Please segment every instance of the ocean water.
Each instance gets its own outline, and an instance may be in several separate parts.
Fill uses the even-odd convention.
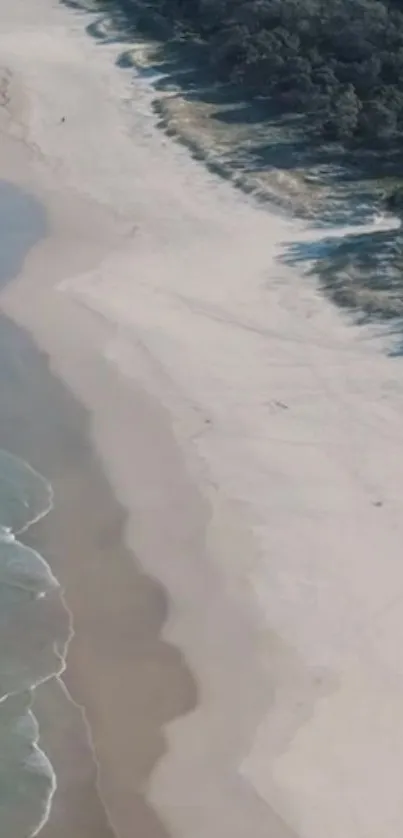
[[[22,374],[19,332],[11,328],[5,318],[0,318],[1,361],[0,366],[1,407],[0,414],[0,838],[26,838],[37,835],[47,818],[56,782],[51,764],[38,745],[39,732],[37,723],[31,709],[35,686],[64,669],[65,648],[69,638],[69,624],[59,585],[44,558],[24,543],[24,534],[32,524],[47,514],[52,508],[52,489],[49,482],[18,456],[18,439],[23,429],[29,434],[29,413],[26,409],[26,373]],[[46,214],[36,199],[8,182],[0,180],[0,288],[17,275],[29,250],[46,232]],[[17,451],[13,454],[1,448],[10,437],[9,428],[16,424]]]
[[[69,639],[65,620],[60,620],[62,602],[58,583],[44,558],[23,543],[23,533],[34,522],[48,513],[52,505],[52,490],[50,484],[26,463],[5,451],[0,451],[0,799],[0,834],[6,838],[27,838],[38,833],[47,817],[56,782],[50,762],[38,746],[38,727],[31,706],[35,686],[52,676],[63,671],[66,646]]]

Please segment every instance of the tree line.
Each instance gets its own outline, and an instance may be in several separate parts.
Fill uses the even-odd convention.
[[[174,23],[179,21],[205,45],[209,61],[218,79],[240,84],[253,96],[279,104],[286,111],[309,114],[309,128],[318,138],[347,144],[394,148],[400,146],[403,130],[403,0],[273,0],[152,0],[152,6]]]

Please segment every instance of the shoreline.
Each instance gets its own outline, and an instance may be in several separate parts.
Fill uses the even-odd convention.
[[[206,603],[211,610],[211,630],[200,648],[204,688],[217,690],[198,710],[198,717],[190,725],[182,746],[180,733],[174,736],[180,750],[175,756],[172,722],[164,734],[167,738],[167,767],[173,757],[179,769],[168,768],[168,782],[164,780],[155,798],[149,784],[143,789],[173,836],[185,827],[177,825],[178,816],[193,818],[198,809],[183,810],[182,797],[195,791],[183,791],[190,755],[182,757],[200,736],[200,766],[203,772],[203,794],[215,799],[214,781],[227,801],[221,815],[214,804],[211,813],[213,828],[223,835],[242,835],[252,823],[258,835],[265,835],[268,827],[276,828],[279,838],[290,838],[291,833],[279,815],[269,809],[241,779],[231,778],[226,729],[219,731],[227,714],[227,699],[221,699],[220,690],[231,700],[237,690],[237,707],[249,708],[241,728],[234,708],[231,714],[231,730],[236,734],[231,749],[238,749],[254,729],[273,676],[258,665],[259,639],[249,608],[227,596],[225,575],[206,555],[204,529],[210,518],[209,503],[200,493],[178,447],[166,412],[140,375],[138,388],[115,370],[108,353],[125,334],[105,319],[81,306],[58,290],[63,274],[74,274],[78,267],[87,269],[100,259],[108,247],[113,253],[117,241],[127,247],[127,226],[109,212],[71,192],[64,206],[54,194],[38,186],[27,160],[19,159],[18,174],[47,206],[51,225],[50,236],[29,255],[23,274],[3,292],[2,309],[32,335],[45,352],[50,352],[51,367],[88,409],[95,424],[91,431],[92,440],[101,452],[117,495],[131,514],[128,543],[139,546],[143,566],[151,576],[165,581],[163,546],[170,551],[174,575],[169,593],[172,613],[164,632],[164,642],[186,652],[188,638],[196,672],[199,661],[194,655],[198,632],[205,626]],[[119,752],[119,739],[110,741],[108,753],[99,755],[101,735],[90,721],[100,767],[101,794],[119,838],[131,838],[134,788],[126,789],[122,778],[123,802],[109,773],[112,757]],[[135,446],[144,477],[149,473],[144,492],[138,481],[122,484],[121,462],[114,473],[109,447],[115,448],[116,430],[120,429]],[[228,659],[222,673],[217,670],[214,649],[223,603],[229,613],[221,644]],[[195,636],[176,623],[186,602],[186,586],[190,592],[189,607],[198,606],[194,615],[186,609],[183,615],[186,625],[195,618]],[[239,690],[236,637],[245,651],[245,686]],[[198,431],[205,421],[192,408],[184,418],[187,431]],[[110,429],[98,434],[97,421],[108,414],[107,407],[111,400],[115,407]],[[151,500],[150,513],[156,503],[155,513],[164,523],[155,543],[153,519],[149,519],[147,495]],[[217,737],[217,756],[206,761],[203,753],[210,740],[206,736]],[[278,663],[279,673],[284,667],[281,643],[273,638]],[[77,629],[77,610],[67,586],[66,597]],[[135,428],[140,421],[138,441],[127,436],[127,424]],[[41,469],[51,480],[57,494],[57,484],[46,463],[41,461]],[[101,245],[93,232],[94,223],[106,231]],[[161,471],[157,455],[163,450],[167,463]],[[74,700],[82,704],[82,696],[68,686]],[[75,670],[70,646],[68,672]],[[139,509],[148,512],[143,522],[137,518]],[[75,327],[75,342],[71,344],[70,323]],[[46,522],[46,528],[55,526],[53,514]],[[66,583],[62,570],[56,569],[62,584]],[[75,246],[84,239],[89,245],[81,249]],[[49,822],[49,838],[53,838],[54,826]],[[187,568],[189,548],[193,563]],[[166,503],[175,486],[172,503]],[[168,798],[164,800],[164,787],[168,788]],[[109,729],[106,715],[102,726]],[[234,807],[235,797],[239,797],[239,806]],[[129,824],[124,821],[129,807]],[[54,556],[50,563],[56,570]],[[181,725],[187,718],[180,716]]]
[[[57,377],[46,383],[37,410],[57,399],[42,423],[31,423],[27,440],[42,457],[41,469],[64,501],[41,526],[51,554],[46,556],[65,588],[76,626],[65,679],[74,701],[84,706],[98,760],[101,795],[119,838],[133,838],[133,801],[139,804],[142,835],[163,829],[176,838],[267,838],[268,833],[280,838],[355,838],[371,829],[375,838],[401,833],[400,769],[403,764],[402,667],[399,655],[403,493],[400,470],[402,391],[399,368],[381,353],[386,344],[371,331],[354,327],[281,259],[287,247],[311,235],[304,226],[264,210],[206,172],[158,131],[150,105],[153,94],[141,78],[132,83],[114,64],[120,44],[97,46],[85,34],[83,22],[48,0],[16,0],[12,8],[0,4],[0,52],[15,81],[16,93],[8,118],[0,167],[31,189],[48,208],[50,235],[29,256],[20,275],[1,295],[2,310],[32,335]],[[95,818],[103,817],[94,800],[94,765],[78,731],[87,772],[82,782]],[[45,838],[65,838],[63,818]],[[48,736],[57,750],[57,728]]]
[[[164,750],[165,713],[175,713],[175,704],[181,701],[181,684],[189,680],[189,695],[195,692],[189,671],[174,647],[159,637],[169,606],[166,594],[161,587],[136,566],[132,551],[123,544],[124,515],[98,462],[86,412],[49,367],[49,357],[28,337],[33,325],[28,308],[41,316],[40,306],[54,284],[53,269],[60,278],[60,256],[67,274],[90,265],[128,235],[125,221],[73,192],[63,201],[33,174],[33,156],[19,137],[8,136],[7,116],[2,113],[0,169],[11,181],[22,185],[45,207],[51,227],[45,238],[27,255],[21,281],[18,277],[1,290],[2,313],[16,302],[16,312],[29,315],[22,332],[14,325],[21,317],[2,322],[4,343],[13,345],[18,375],[10,374],[10,381],[17,380],[17,406],[12,390],[8,400],[15,413],[12,421],[3,416],[2,435],[5,446],[49,478],[56,496],[54,508],[43,519],[33,523],[25,533],[23,542],[44,554],[62,586],[64,600],[73,625],[63,676],[51,678],[36,687],[33,708],[40,730],[40,745],[50,759],[58,781],[49,815],[39,834],[47,838],[98,838],[131,838],[133,825],[147,838],[168,838],[168,831],[146,799],[145,779]],[[106,605],[115,574],[115,611],[130,597],[130,605],[140,613],[131,615],[127,601],[127,615],[98,614],[97,602],[91,603],[91,579],[95,593],[101,588],[99,557],[109,558],[112,567],[103,584]],[[90,550],[93,554],[86,601],[80,600],[80,573],[69,551],[72,532],[80,527],[87,546],[76,543],[88,561]],[[105,660],[105,645],[100,648],[98,678],[107,678],[103,686],[97,686],[92,641],[110,620],[112,633],[109,643],[115,643],[115,661]],[[127,700],[154,704],[152,713],[136,713],[138,725],[129,725],[133,708],[115,696],[109,680],[116,665],[120,692],[124,677],[127,681]],[[156,667],[173,690],[171,706],[155,695],[155,679],[146,666]],[[90,724],[86,704],[91,705],[91,690],[106,694],[93,708],[104,714],[104,721],[94,743],[92,711]],[[10,74],[12,118],[22,113],[22,91]],[[124,634],[136,630],[146,647],[143,662],[140,642],[133,636],[133,649],[127,648],[128,664],[122,662]],[[140,752],[125,756],[123,749],[141,742]],[[87,239],[82,237],[90,210],[91,222]],[[68,340],[68,316],[60,318]],[[91,327],[91,315],[84,315],[83,328]],[[100,764],[98,753],[103,740],[106,751]],[[124,568],[112,565],[120,552]],[[85,611],[89,609],[92,621],[86,629]],[[137,677],[143,677],[142,691],[135,686]],[[115,706],[116,718],[109,720],[110,708]],[[76,501],[83,485],[82,503]],[[77,629],[76,614],[84,625]],[[35,281],[39,281],[40,292],[37,298]],[[83,701],[90,686],[89,702]],[[75,640],[81,649],[75,654]],[[156,663],[161,648],[161,663]],[[21,297],[17,288],[22,281]]]
[[[62,472],[58,484],[56,506],[52,516],[37,527],[32,537],[35,543],[46,546],[52,557],[52,564],[61,579],[73,615],[74,633],[70,642],[66,670],[62,677],[64,697],[53,682],[41,693],[39,716],[42,738],[62,781],[49,822],[42,832],[44,838],[74,834],[78,838],[130,835],[133,824],[146,836],[164,838],[168,833],[146,802],[142,792],[146,776],[164,749],[163,720],[172,713],[186,711],[189,691],[194,692],[186,668],[173,649],[159,637],[167,609],[165,594],[137,568],[133,555],[124,547],[119,534],[125,517],[113,497],[91,451],[91,441],[83,435],[80,443],[78,435],[80,462],[66,480]],[[166,678],[165,695],[152,673],[147,674],[150,666]],[[81,551],[86,563],[80,572],[74,559]],[[67,710],[67,732],[59,733],[61,711],[65,719]],[[178,697],[169,700],[169,683]],[[83,754],[83,768],[76,763],[81,750]],[[153,710],[140,712],[149,702]],[[72,522],[78,534],[68,532]],[[59,712],[54,713],[54,705],[60,705]],[[69,728],[75,746],[71,747]]]
[[[15,458],[2,448],[0,454],[0,471],[5,484],[2,489],[2,519],[0,540],[2,569],[2,680],[0,700],[1,718],[1,743],[3,758],[8,774],[14,772],[15,782],[20,791],[19,804],[7,812],[10,801],[3,785],[2,829],[12,828],[15,835],[29,834],[33,838],[39,834],[48,820],[56,787],[56,775],[53,767],[41,745],[39,726],[33,710],[36,689],[63,672],[70,632],[69,620],[64,632],[60,632],[59,618],[63,624],[68,613],[56,579],[49,565],[40,553],[27,546],[24,536],[30,528],[47,516],[52,508],[52,491],[46,480],[24,460]],[[2,337],[1,375],[10,366]],[[40,782],[40,792],[30,789],[30,775]],[[25,488],[25,497],[14,493],[21,479]],[[7,601],[7,591],[14,593],[16,610]],[[0,328],[4,328],[5,319],[1,317]],[[7,411],[1,408],[1,420]]]
[[[101,727],[99,727],[100,722],[95,723],[91,713],[87,711],[94,699],[92,693],[94,689],[94,666],[93,662],[94,647],[91,647],[91,653],[84,651],[84,656],[87,660],[87,665],[90,663],[91,689],[87,700],[82,698],[90,685],[86,683],[86,677],[77,683],[76,672],[77,663],[74,656],[74,641],[77,640],[77,644],[82,645],[85,635],[77,624],[77,615],[83,618],[83,611],[89,609],[94,617],[94,611],[97,612],[96,603],[91,602],[90,590],[86,591],[84,610],[79,598],[78,604],[74,601],[75,584],[77,570],[73,563],[71,573],[65,573],[68,566],[66,555],[66,563],[59,566],[54,551],[52,537],[49,536],[53,528],[57,530],[58,526],[55,520],[55,510],[53,515],[43,520],[43,526],[39,529],[39,544],[46,544],[52,555],[51,564],[66,590],[66,596],[69,607],[73,613],[74,631],[76,631],[69,646],[68,664],[65,677],[66,686],[75,703],[77,701],[85,707],[101,772],[99,776],[101,800],[103,801],[114,829],[119,838],[130,838],[133,819],[137,822],[139,816],[143,835],[169,835],[161,826],[153,825],[153,821],[149,823],[149,817],[141,814],[140,804],[137,806],[135,802],[133,806],[133,796],[139,780],[134,776],[130,783],[130,807],[127,825],[123,816],[123,821],[120,820],[119,812],[127,812],[128,801],[125,802],[125,790],[123,790],[123,799],[120,800],[119,788],[115,788],[119,775],[118,764],[112,764],[113,772],[111,776],[111,759],[115,753],[122,771],[121,761],[125,743],[127,745],[131,740],[126,731],[124,742],[118,736],[113,724],[111,725],[109,720],[110,707],[116,705],[116,698],[112,701],[108,693],[108,680],[111,677],[111,666],[109,658],[105,660],[105,646],[103,644],[100,651],[100,675],[108,679],[104,683],[101,692],[105,692],[105,701],[97,702],[97,716],[104,703],[104,715]],[[161,450],[161,436],[163,440],[163,449],[169,460],[172,460],[172,455],[174,454],[174,461],[178,455],[174,454],[174,448],[169,449],[175,445],[173,438],[171,441],[165,441],[166,429],[164,428],[163,416],[160,415],[160,409],[157,410],[157,415],[153,417],[156,406],[146,393],[142,393],[137,388],[133,392],[131,388],[127,388],[126,381],[116,377],[116,372],[104,368],[104,364],[101,362],[102,371],[99,369],[100,356],[98,358],[92,354],[96,351],[98,352],[103,341],[100,337],[105,330],[106,324],[88,312],[76,309],[73,303],[73,311],[67,312],[64,309],[67,307],[62,295],[59,297],[61,305],[52,308],[53,317],[58,312],[55,323],[47,323],[53,336],[56,328],[60,328],[62,322],[67,322],[73,315],[77,326],[80,323],[85,327],[86,340],[75,349],[75,352],[79,352],[84,363],[84,366],[88,363],[88,353],[91,360],[88,369],[89,374],[101,377],[101,382],[96,382],[95,392],[90,394],[91,402],[94,397],[102,399],[99,404],[99,412],[105,404],[104,400],[112,398],[115,403],[121,404],[119,424],[125,424],[131,416],[135,425],[139,416],[143,429],[147,428],[146,440],[142,434],[136,444],[136,454],[139,456],[143,449],[147,459],[151,460],[151,479],[153,483],[157,478],[155,468],[159,468],[155,462],[153,465],[153,456],[151,452],[154,450],[158,457]],[[199,530],[202,535],[206,511],[204,501],[202,502],[202,509],[204,508],[202,521],[197,522],[197,508],[200,503],[196,496],[192,498],[196,489],[189,483],[187,477],[179,471],[177,478],[173,479],[175,471],[173,469],[174,462],[170,463],[169,472],[165,475],[162,471],[159,476],[164,484],[167,477],[169,478],[169,485],[172,492],[172,487],[176,485],[182,497],[182,503],[189,507],[188,512],[184,514],[186,524],[183,536],[181,532],[183,526],[178,518],[174,525],[178,528],[174,537],[174,544],[169,546],[169,553],[175,544],[176,550],[180,542],[176,542],[176,539],[184,540],[186,552],[189,548],[189,534],[194,526],[197,541],[199,539]],[[256,799],[254,794],[248,795],[251,798],[244,813],[245,821],[240,823],[239,827],[242,832],[251,818],[254,818],[257,828],[261,829],[262,836],[267,824],[276,826],[279,836],[289,838],[291,833],[274,812],[270,813],[266,806]],[[142,532],[142,528],[138,519],[134,530],[132,528],[127,532],[126,541],[131,545],[140,543],[141,555],[147,559],[147,565],[153,553],[156,558],[159,555],[151,541],[150,547],[144,539],[147,531]],[[179,635],[172,634],[173,624],[171,619],[168,619],[169,615],[164,606],[164,621],[166,628],[163,632],[161,640],[163,646],[173,649],[177,655],[177,647],[186,648],[182,631]],[[141,601],[145,601],[137,582],[137,590],[134,588],[130,591],[127,579],[122,578],[122,568],[114,567],[112,571],[114,577],[116,573],[119,581],[119,608],[122,606],[125,596],[130,595],[130,601],[132,606],[140,598]],[[248,625],[248,617],[245,626],[247,632],[245,637],[242,637],[242,612],[234,611],[233,618],[230,619],[237,621],[232,623],[232,629],[244,646],[245,640],[249,642],[250,627]],[[136,657],[133,657],[133,648],[136,644],[135,635],[133,636],[133,646],[129,654],[129,666],[134,667],[133,675],[136,685],[131,694],[130,714],[132,713],[133,699],[139,700],[138,674],[136,673]],[[170,515],[176,520],[179,510],[177,506],[179,499],[174,497],[174,507],[164,512],[165,525],[170,531],[172,529],[172,522]],[[166,691],[170,680],[169,666],[167,670],[166,665],[159,665],[159,677],[161,680],[162,695]],[[196,709],[196,702],[180,707],[180,712],[174,714],[181,723],[185,722],[188,713]],[[229,696],[232,694],[235,686],[235,679],[232,685],[231,680],[238,678],[238,660],[229,661],[233,669],[233,678],[225,685]],[[173,729],[172,722],[169,723],[169,729],[165,720],[161,727],[158,727],[166,740],[166,749],[172,744],[172,737],[169,730]],[[81,509],[79,499],[77,500],[77,485],[74,484],[73,512],[70,515],[67,513],[67,520],[71,520],[74,515],[75,526],[77,526],[77,507]],[[48,467],[45,473],[50,474],[53,485],[55,485],[56,497],[59,496],[63,502],[65,478],[62,479],[58,492],[57,484]],[[200,724],[200,732],[202,732],[205,725],[211,725],[208,715],[203,719],[205,713],[202,706],[197,707],[201,716],[200,722],[195,724],[196,731]],[[253,700],[259,706],[261,699],[257,696],[255,679],[251,680],[251,687],[245,684],[245,692],[255,696]],[[122,627],[120,614],[116,621],[117,645],[115,656],[118,660]],[[281,645],[274,638],[273,641],[279,661],[280,672],[283,667]],[[77,385],[78,379],[72,375],[73,369],[69,366],[64,368],[64,378],[74,382]],[[51,818],[48,829],[45,828],[43,832],[44,838],[53,838],[55,826]],[[118,708],[118,729],[120,729],[123,719],[128,717],[128,709],[125,713],[124,707]],[[103,730],[109,731],[112,738],[107,743],[108,745],[105,754],[102,750],[102,742],[104,738]],[[159,491],[159,503],[167,506],[166,494],[169,491],[168,486]],[[144,711],[135,714],[143,731],[147,715],[144,715]],[[82,505],[85,514],[85,524],[82,525],[88,529],[88,501],[85,500]],[[250,660],[251,671],[254,671],[254,652],[252,645],[247,653]],[[61,542],[65,545],[69,543],[69,535],[63,527]],[[155,580],[160,574],[153,572],[154,581],[150,583],[152,589],[156,586],[160,590],[160,583]],[[29,320],[32,329],[33,315],[32,300],[29,302]],[[177,835],[175,824],[169,829],[169,819],[165,817],[170,835]],[[181,766],[178,776],[179,782],[182,783],[183,771],[186,771],[186,763]],[[170,610],[174,615],[177,607],[174,600],[170,599]],[[89,632],[89,638],[94,639],[94,632],[96,631],[96,613],[95,613],[95,624]],[[58,364],[64,356],[63,345],[58,351]],[[65,502],[60,504],[60,515],[66,516]],[[223,671],[223,686],[231,673],[227,670]],[[146,792],[148,785],[144,786],[144,781],[140,781],[140,788],[144,788],[146,799],[149,798]],[[226,829],[229,835],[230,829],[233,829],[234,825],[231,818]],[[112,542],[116,549],[116,532],[112,532]],[[231,636],[224,639],[232,648],[233,640]],[[214,643],[217,643],[217,637],[208,638],[208,653],[210,643],[214,639]],[[236,703],[242,703],[242,693],[238,687],[239,696]],[[35,302],[39,311],[41,307],[41,299],[37,298]],[[223,585],[219,575],[216,576],[216,583],[220,586]],[[142,469],[150,467],[150,462],[142,463]],[[160,809],[158,797],[155,800],[156,811]],[[86,486],[85,499],[92,494]],[[133,558],[130,554],[130,569],[133,570]],[[159,753],[157,763],[163,762],[162,754]],[[163,542],[161,536],[158,537],[158,549]],[[15,297],[16,286],[11,290],[11,297]],[[168,547],[170,538],[172,538],[171,532],[164,546]],[[89,384],[89,382],[81,379],[80,386]],[[215,671],[216,665],[214,655],[211,662]],[[132,516],[137,504],[131,504]],[[21,290],[23,294],[27,291],[22,282]],[[96,574],[98,576],[100,569],[99,564],[96,565]],[[46,747],[46,752],[52,754],[52,748]],[[175,810],[179,806],[180,796],[175,804]],[[101,583],[102,588],[109,590],[109,586]],[[217,598],[217,607],[221,608],[220,600]],[[105,618],[100,618],[99,621],[103,626]],[[125,784],[121,774],[121,782],[123,789]],[[245,662],[245,673],[250,665]],[[210,772],[212,767],[209,763],[206,767]],[[153,740],[152,734],[144,738]],[[104,516],[101,511],[101,519],[104,525]],[[248,718],[245,719],[249,727],[251,722]],[[52,761],[57,764],[57,758],[52,757]],[[99,550],[99,538],[95,539]],[[133,770],[132,758],[130,762],[131,771]],[[91,324],[93,328],[92,335],[89,328]],[[45,462],[41,461],[41,467],[44,468]],[[82,663],[79,662],[80,669],[84,668]],[[252,706],[248,710],[248,716],[253,708]],[[256,710],[253,711],[252,719],[255,717]],[[97,506],[97,516],[101,510]],[[157,602],[163,594],[158,594]],[[124,673],[120,672],[120,682]],[[137,741],[132,729],[132,737]],[[81,451],[80,464],[82,464],[82,451]],[[251,644],[253,642],[253,633],[250,639]],[[184,508],[179,507],[182,515]],[[215,731],[218,736],[220,727]],[[41,328],[44,324],[41,316]],[[88,536],[91,541],[91,529]],[[52,463],[52,455],[50,455],[50,464]],[[202,562],[208,559],[205,555]],[[87,836],[86,832],[83,833],[83,838]],[[41,730],[45,723],[41,722]],[[98,589],[99,581],[95,583]],[[74,811],[77,808],[73,806],[71,808]],[[50,440],[46,440],[47,447]],[[73,455],[70,448],[69,455]],[[183,548],[181,545],[180,549],[182,554]],[[189,497],[192,499],[189,506]],[[203,609],[203,600],[200,601]],[[147,667],[150,663],[144,662]],[[96,483],[99,484],[99,476]],[[173,680],[176,680],[173,672]],[[214,728],[218,722],[214,722]],[[216,769],[220,770],[219,764]],[[186,482],[182,485],[184,478]],[[98,339],[95,338],[98,332]],[[145,685],[148,686],[145,678]],[[64,831],[61,834],[64,838]],[[187,585],[190,580],[186,580]],[[197,589],[194,591],[198,595]],[[140,805],[140,815],[138,811]],[[181,666],[178,666],[180,672]],[[150,491],[150,487],[146,491]],[[197,575],[195,581],[197,583]]]
[[[31,525],[24,535],[24,542],[44,555],[62,586],[63,601],[73,622],[64,672],[58,677],[52,676],[35,688],[33,711],[40,727],[40,744],[53,766],[57,780],[50,817],[39,833],[47,838],[110,838],[131,836],[133,825],[149,838],[167,838],[168,832],[146,801],[146,779],[165,748],[164,726],[173,716],[191,711],[197,700],[196,686],[179,652],[160,635],[170,607],[163,588],[138,568],[132,552],[123,544],[125,513],[117,503],[93,451],[86,412],[49,370],[46,356],[36,349],[30,338],[2,317],[2,339],[5,345],[14,344],[14,353],[6,363],[10,368],[3,396],[13,414],[9,417],[3,402],[1,413],[3,443],[46,474],[54,488],[55,502],[51,512]],[[14,366],[24,371],[22,379],[12,374]],[[15,392],[24,399],[16,406]],[[24,407],[29,403],[29,422]]]

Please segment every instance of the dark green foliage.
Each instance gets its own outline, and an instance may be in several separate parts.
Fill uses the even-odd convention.
[[[251,94],[276,100],[284,109],[306,113],[313,132],[330,140],[391,149],[400,146],[403,132],[403,0],[327,0],[152,0],[152,5],[172,21],[184,22],[205,44],[210,62],[218,78],[242,84]]]
[[[391,212],[399,214],[403,214],[403,188],[397,188],[392,191],[386,196],[385,201],[386,209]]]

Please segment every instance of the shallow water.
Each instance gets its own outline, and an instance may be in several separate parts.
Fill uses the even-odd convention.
[[[47,514],[52,506],[52,489],[50,483],[21,458],[0,448],[0,833],[3,838],[24,838],[37,834],[47,817],[50,803],[55,787],[55,776],[50,762],[37,745],[39,733],[37,722],[31,710],[34,687],[63,669],[65,648],[69,637],[69,618],[62,600],[58,583],[44,558],[23,543],[23,534],[31,524]],[[29,250],[46,233],[46,218],[44,210],[34,198],[8,182],[0,181],[0,286],[17,275]],[[7,435],[8,417],[13,423],[21,413],[19,407],[25,398],[20,391],[24,377],[19,374],[18,355],[14,341],[7,339],[17,332],[8,328],[6,319],[0,321],[0,340],[2,351],[0,366],[0,384],[2,391],[2,420],[0,424],[0,441]]]
[[[0,179],[0,287],[5,284],[19,273],[25,258],[30,249],[46,234],[46,214],[44,209],[36,199],[15,185]]]
[[[55,779],[51,765],[37,745],[38,727],[31,711],[32,691],[35,686],[64,668],[64,655],[69,632],[58,584],[45,560],[36,552],[19,541],[14,532],[27,529],[32,522],[47,514],[51,506],[52,494],[50,484],[27,464],[4,451],[0,451],[0,519],[3,530],[0,541],[0,833],[7,838],[24,838],[28,835],[35,835],[46,819],[50,802],[55,786]]]

